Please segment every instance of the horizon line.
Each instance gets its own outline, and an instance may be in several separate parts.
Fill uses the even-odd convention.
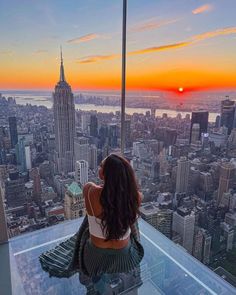
[[[202,88],[196,89],[198,88],[190,89],[189,90],[187,87],[185,91],[189,93],[190,92],[220,92],[231,91],[236,92],[236,87],[234,88],[230,87],[225,87],[227,88]],[[23,88],[25,89],[19,88],[6,88],[4,89],[0,89],[0,94],[4,92],[18,91],[21,92],[26,91],[37,92],[35,91],[49,92],[53,93],[55,91],[54,90],[46,88]],[[164,89],[138,89],[140,88],[134,89],[126,89],[127,92],[174,92],[179,89],[177,88],[172,87],[174,88]],[[81,89],[77,88],[72,91],[73,92],[94,92],[98,91],[107,92],[121,92],[120,89],[96,88],[98,89],[90,88],[85,88]]]

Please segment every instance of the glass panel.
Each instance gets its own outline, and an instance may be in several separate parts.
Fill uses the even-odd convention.
[[[178,294],[236,294],[235,289],[191,256],[181,247],[176,245],[149,225],[144,221],[140,220],[141,239],[145,250],[145,255],[140,267],[141,271],[141,282],[138,276],[131,274],[127,275],[119,274],[119,276],[108,281],[106,288],[107,292],[112,289],[115,292],[124,292],[124,294],[137,294],[132,292],[145,295],[149,292],[149,294],[167,294],[171,295]],[[77,274],[68,279],[49,278],[47,273],[42,271],[37,257],[43,252],[50,249],[76,231],[81,223],[81,219],[61,224],[17,237],[12,239],[9,244],[11,272],[11,278],[13,295],[50,294],[81,294],[86,294],[86,289],[80,282]],[[4,247],[1,244],[0,251]]]
[[[215,0],[205,3],[183,0],[176,1],[156,0],[144,1],[146,0],[128,2],[127,49],[127,114],[131,107],[137,107],[136,114],[131,115],[132,163],[144,197],[140,215],[158,230],[177,243],[182,245],[188,252],[211,269],[222,268],[219,272],[228,281],[236,283],[235,259],[236,255],[236,201],[235,188],[236,122],[235,85],[236,51],[234,50],[236,43],[236,20],[232,11],[236,9],[236,2],[232,0],[223,1]]]
[[[70,210],[64,210],[64,199],[68,186],[74,181],[80,183],[80,188],[88,181],[98,182],[97,173],[98,164],[108,152],[104,146],[107,140],[108,124],[113,123],[109,131],[114,131],[114,147],[118,147],[117,139],[118,135],[119,116],[107,115],[113,107],[103,108],[104,100],[111,102],[109,95],[110,89],[120,89],[121,64],[120,60],[121,46],[122,1],[113,2],[108,0],[94,1],[72,0],[69,4],[65,1],[46,1],[35,3],[2,0],[0,4],[1,15],[0,22],[0,32],[3,37],[0,58],[1,70],[0,77],[0,185],[5,206],[10,237],[59,223],[66,219],[81,217],[84,213],[84,202],[81,191],[72,190],[77,198],[76,205]],[[58,82],[62,82],[61,88],[69,90],[67,98],[53,109],[53,93]],[[75,110],[68,111],[68,102],[72,98],[68,83],[74,95]],[[82,163],[78,164],[75,172],[76,161],[86,161],[83,171],[78,176]],[[119,93],[115,92],[116,110],[119,110]],[[64,118],[67,118],[68,132],[63,131]],[[101,143],[98,136],[100,125],[102,130],[100,135]],[[60,56],[60,44],[62,48],[62,56]],[[58,111],[62,116],[55,117]],[[111,117],[117,121],[112,123]],[[56,95],[55,101],[60,100]]]

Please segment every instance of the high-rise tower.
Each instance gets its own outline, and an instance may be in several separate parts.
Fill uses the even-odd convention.
[[[97,137],[98,135],[98,120],[96,115],[91,115],[90,118],[90,136],[92,136]]]
[[[200,130],[198,138],[199,141],[201,138],[201,134],[203,133],[207,133],[208,126],[208,122],[209,112],[207,111],[194,111],[196,112],[192,112],[191,122],[190,135],[190,144],[192,141],[192,132],[193,124],[199,124],[200,126]]]
[[[197,142],[198,141],[199,141],[200,128],[200,124],[198,123],[194,123],[192,126],[191,141],[191,143],[196,144]]]
[[[186,193],[188,189],[188,185],[190,169],[190,161],[185,157],[180,157],[180,160],[179,158],[177,168],[176,185],[176,193]]]
[[[79,160],[81,161],[76,161],[75,166],[75,178],[76,182],[83,186],[88,182],[88,162],[84,160]]]
[[[182,242],[182,246],[191,254],[192,254],[193,244],[194,230],[195,218],[195,214],[189,210],[185,208],[181,207],[179,207],[177,211],[178,212],[174,212],[173,217],[173,224],[172,229],[179,234],[180,234]]]
[[[64,174],[69,172],[74,171],[74,148],[75,126],[75,109],[73,93],[72,93],[70,85],[66,82],[65,78],[63,62],[62,53],[61,51],[60,79],[55,87],[55,91],[53,94],[53,107],[54,115],[55,133],[56,153],[55,155],[56,171]]]
[[[39,172],[39,168],[36,167],[32,169],[31,173],[33,181],[33,197],[35,202],[39,205],[41,202],[42,192],[41,181]]]
[[[221,104],[221,126],[224,126],[228,128],[228,135],[230,134],[232,129],[233,129],[234,125],[235,109],[235,102],[231,100],[227,98],[227,99],[222,101]]]
[[[17,122],[16,117],[10,117],[8,118],[9,120],[9,127],[10,131],[11,145],[12,148],[15,148],[15,146],[18,142],[17,124]]]
[[[221,166],[220,167],[220,175],[218,191],[217,200],[217,205],[221,205],[224,193],[228,192],[229,189],[233,187],[234,180],[235,174],[235,167],[232,163],[228,162],[224,163],[223,162]]]

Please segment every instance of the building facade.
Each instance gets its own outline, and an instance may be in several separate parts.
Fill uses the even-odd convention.
[[[97,137],[98,135],[98,120],[96,115],[91,115],[90,118],[90,136]]]
[[[9,117],[9,127],[10,133],[11,143],[11,147],[14,148],[15,148],[15,146],[18,142],[18,138],[17,125],[17,121],[16,117]]]
[[[93,170],[96,170],[98,166],[98,159],[97,155],[98,153],[96,145],[91,145],[89,148],[89,168]]]
[[[180,234],[182,241],[182,246],[191,254],[192,254],[193,246],[194,230],[195,218],[195,214],[187,209],[185,208],[179,208],[176,210],[178,211],[173,213],[173,228],[172,226],[173,231],[179,234]]]
[[[74,171],[74,148],[75,126],[75,107],[73,93],[72,93],[70,85],[66,82],[64,72],[63,60],[61,55],[60,77],[59,81],[55,87],[55,91],[53,94],[53,110],[54,114],[55,136],[56,150],[55,154],[56,172],[65,174],[69,172]]]
[[[67,219],[75,219],[81,217],[85,215],[85,204],[82,190],[79,184],[75,182],[72,182],[67,188],[65,195],[64,201],[65,217]]]
[[[80,183],[83,187],[88,181],[88,162],[84,160],[79,160],[81,161],[76,161],[75,166],[75,178],[76,182]]]
[[[221,101],[221,120],[220,125],[223,126],[227,127],[228,130],[228,134],[230,134],[232,129],[233,129],[234,124],[235,110],[235,102],[229,99],[228,99]]]
[[[171,239],[172,235],[172,221],[173,211],[169,209],[161,209],[151,203],[147,203],[140,208],[141,217],[155,228],[165,235],[166,236]]]
[[[42,200],[42,192],[41,181],[39,172],[39,168],[36,167],[31,170],[31,176],[33,180],[33,198],[36,204],[40,204]]]
[[[23,206],[26,201],[26,192],[25,183],[24,179],[20,176],[18,171],[10,171],[9,174],[9,178],[6,180],[5,185],[5,195],[7,202],[8,207],[13,208],[20,206]]]
[[[188,189],[189,178],[190,168],[190,161],[185,157],[180,157],[180,160],[179,158],[177,166],[176,185],[176,193],[186,193]]]
[[[207,133],[208,127],[208,122],[209,112],[207,111],[195,111],[197,112],[192,112],[191,122],[190,133],[190,142],[192,142],[192,129],[194,124],[199,124],[200,126],[199,138],[197,139],[200,140],[201,138],[201,133]]]
[[[74,142],[75,148],[75,161],[85,160],[85,161],[89,162],[89,147],[88,138],[84,137],[79,137],[75,139],[75,144]]]
[[[220,175],[218,191],[217,198],[217,204],[218,206],[222,204],[223,197],[224,193],[228,192],[229,189],[232,188],[234,180],[235,174],[235,166],[231,163],[222,163],[220,167]]]

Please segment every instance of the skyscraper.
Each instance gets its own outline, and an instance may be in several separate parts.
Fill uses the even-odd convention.
[[[232,129],[234,125],[235,107],[235,102],[227,98],[227,99],[222,101],[221,104],[221,126],[224,126],[228,128],[228,134],[230,134]]]
[[[221,167],[220,168],[220,177],[218,190],[217,201],[217,205],[220,205],[222,201],[223,195],[226,191],[227,193],[229,189],[232,188],[235,175],[235,167],[232,163],[228,163],[228,162],[226,163],[222,163]]]
[[[75,139],[75,145],[74,150],[75,148],[75,161],[85,160],[85,161],[89,162],[89,147],[88,138],[84,137],[79,137]]]
[[[41,202],[41,196],[42,192],[41,181],[39,171],[40,170],[36,167],[32,169],[31,173],[33,181],[33,195],[34,201],[38,204],[42,203]]]
[[[27,170],[26,164],[26,160],[25,143],[25,139],[23,136],[16,145],[16,149],[17,163],[19,167],[20,172],[26,172]]]
[[[104,145],[105,144],[108,142],[108,126],[104,124],[102,124],[99,129],[99,146],[101,149]]]
[[[75,166],[75,178],[76,182],[80,183],[81,185],[85,185],[88,181],[88,162],[84,160],[79,160],[81,161],[76,161]]]
[[[62,53],[61,54],[60,79],[55,87],[55,91],[53,94],[53,109],[54,113],[55,135],[56,151],[55,153],[56,171],[65,174],[69,172],[74,171],[74,148],[75,126],[75,109],[73,93],[72,93],[70,85],[66,82],[64,72],[64,68],[63,64]]]
[[[212,238],[210,234],[205,230],[203,233],[203,245],[202,262],[205,264],[209,264],[210,260],[211,244]]]
[[[160,176],[165,176],[167,173],[168,164],[166,152],[166,149],[165,148],[160,152],[159,157],[159,168]]]
[[[196,144],[197,142],[198,140],[199,142],[200,129],[200,125],[199,123],[195,123],[192,125],[191,138],[191,143]]]
[[[13,207],[23,206],[26,201],[26,193],[25,182],[23,178],[24,177],[19,176],[19,172],[14,170],[9,172],[9,178],[6,180],[5,185],[5,194],[7,202],[8,207],[15,208]]]
[[[187,209],[182,207],[178,208],[177,212],[173,212],[173,225],[172,229],[179,234],[180,234],[182,241],[182,245],[190,254],[192,253],[193,245],[194,230],[195,218],[195,214]]]
[[[90,146],[89,149],[89,168],[94,170],[97,169],[98,163],[97,149],[96,144],[95,146],[94,144]]]
[[[16,117],[9,117],[9,127],[10,133],[11,143],[11,147],[14,148],[15,148],[15,146],[18,142],[18,137],[17,126],[17,122]]]
[[[7,129],[3,126],[0,126],[0,164],[6,164],[6,151],[5,140],[7,135],[6,130]]]
[[[81,116],[81,128],[83,132],[87,134],[88,132],[89,127],[90,123],[90,114],[88,113],[83,113]]]
[[[177,168],[176,183],[176,193],[186,193],[188,188],[189,176],[190,165],[190,161],[185,157],[180,157],[180,160],[179,158]]]
[[[203,240],[203,233],[201,229],[202,228],[197,228],[194,233],[194,238],[193,251],[192,255],[200,261],[202,260],[202,256]]]
[[[1,181],[0,183],[0,244],[7,241],[8,240],[7,223],[5,214],[4,205],[4,197],[3,195],[4,191],[1,186]]]
[[[109,127],[109,144],[111,148],[116,148],[118,143],[118,128],[117,124],[113,123],[112,123],[108,125]]]
[[[125,122],[125,147],[127,148],[131,147],[131,120],[126,119]]]
[[[32,167],[31,153],[30,146],[25,146],[25,150],[26,164],[26,169],[30,170]]]
[[[207,133],[208,125],[208,118],[209,114],[208,111],[195,111],[197,112],[192,112],[191,122],[190,135],[190,142],[192,142],[192,132],[193,124],[198,124],[200,125],[200,129],[198,141],[201,137],[201,133]]]
[[[92,136],[97,137],[98,135],[98,120],[96,115],[91,115],[90,118],[90,136]]]

